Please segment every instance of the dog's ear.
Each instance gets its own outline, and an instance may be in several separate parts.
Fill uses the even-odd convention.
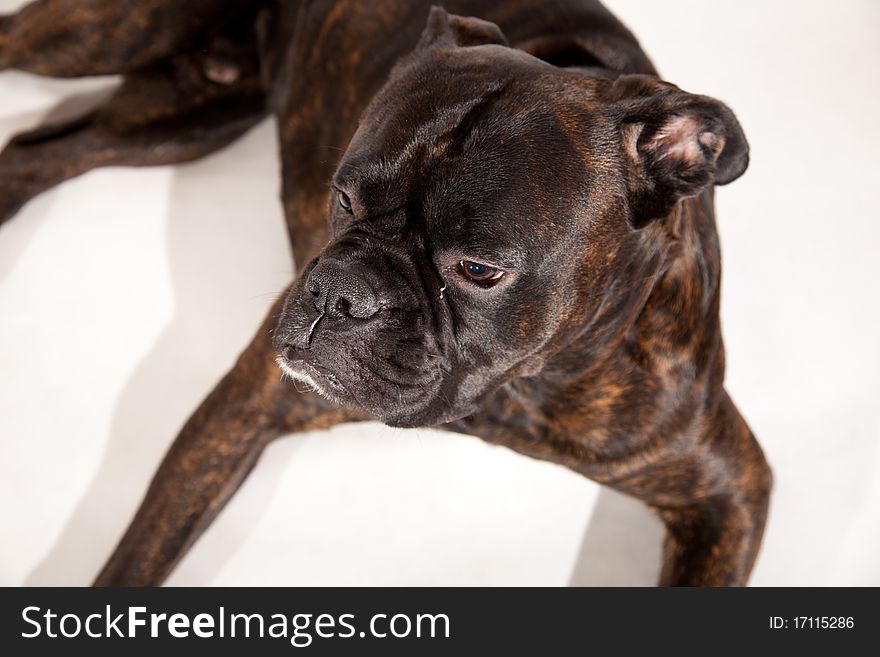
[[[450,14],[444,9],[438,6],[431,6],[426,26],[417,45],[417,49],[441,47],[474,46],[492,44],[509,45],[507,39],[496,24],[477,18]]]
[[[710,185],[724,185],[738,178],[747,169],[749,147],[739,123],[731,110],[718,100],[685,92],[673,85],[645,75],[623,75],[613,82],[608,91],[609,110],[618,130],[626,163],[632,220],[635,226],[642,226],[669,213],[679,199],[695,195]]]

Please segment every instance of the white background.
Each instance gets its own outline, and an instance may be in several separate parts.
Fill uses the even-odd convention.
[[[730,391],[765,448],[777,481],[764,547],[752,581],[756,585],[880,585],[880,442],[878,325],[880,216],[877,206],[880,99],[880,2],[725,2],[612,0],[607,4],[634,31],[665,77],[686,89],[722,98],[737,112],[752,145],[752,163],[745,177],[716,194],[725,265],[723,309]],[[120,536],[164,451],[189,413],[231,364],[292,272],[279,204],[276,144],[268,121],[229,149],[192,165],[144,170],[112,169],[91,173],[38,198],[0,231],[0,585],[89,583]],[[637,505],[556,466],[533,461],[473,439],[425,431],[396,431],[370,424],[285,439],[271,445],[245,486],[171,577],[169,584],[462,584],[481,585],[650,584],[656,575],[659,545],[658,524]],[[53,81],[8,71],[0,74],[0,140],[36,124],[63,98],[108,85],[108,81]],[[21,0],[0,0],[0,12],[19,7]]]

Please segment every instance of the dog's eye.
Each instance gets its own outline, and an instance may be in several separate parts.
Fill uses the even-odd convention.
[[[350,197],[345,193],[341,191],[337,191],[338,198],[338,202],[341,208],[346,212],[350,214],[352,213],[352,203]]]
[[[503,271],[494,267],[472,261],[463,260],[458,263],[458,270],[464,277],[484,287],[490,287],[499,281],[504,275]]]

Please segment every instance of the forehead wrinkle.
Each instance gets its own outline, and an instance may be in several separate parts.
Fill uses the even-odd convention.
[[[457,119],[441,134],[437,138],[444,151],[450,151],[456,153],[462,152],[464,144],[471,135],[487,116],[489,112],[495,105],[509,85],[509,81],[499,81],[498,83],[487,88],[481,96],[467,103],[459,105],[456,109]]]
[[[430,118],[418,124],[412,133],[412,137],[393,154],[385,153],[360,167],[358,173],[369,183],[385,183],[399,178],[402,171],[414,164],[417,159],[429,155],[435,158],[441,157],[451,149],[460,152],[460,146],[477,126],[487,110],[491,107],[508,85],[505,80],[487,87],[480,96],[449,105],[435,107]]]

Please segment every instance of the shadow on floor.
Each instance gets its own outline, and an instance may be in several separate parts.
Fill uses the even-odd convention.
[[[175,304],[173,318],[127,382],[116,404],[105,452],[93,478],[49,552],[27,577],[25,585],[84,585],[90,583],[124,531],[164,453],[186,419],[234,361],[239,351],[248,343],[275,296],[289,280],[292,268],[277,199],[277,179],[273,124],[267,121],[229,149],[194,164],[177,167],[170,196],[167,233],[169,269]],[[231,555],[258,519],[284,468],[280,465],[264,470],[260,485],[250,487],[249,504],[237,506],[236,536],[224,536],[224,550]],[[220,568],[223,556],[215,553],[213,568]]]
[[[660,570],[663,534],[662,523],[640,502],[603,487],[600,492],[589,523],[583,537],[580,550],[569,581],[569,586],[656,586]]]

